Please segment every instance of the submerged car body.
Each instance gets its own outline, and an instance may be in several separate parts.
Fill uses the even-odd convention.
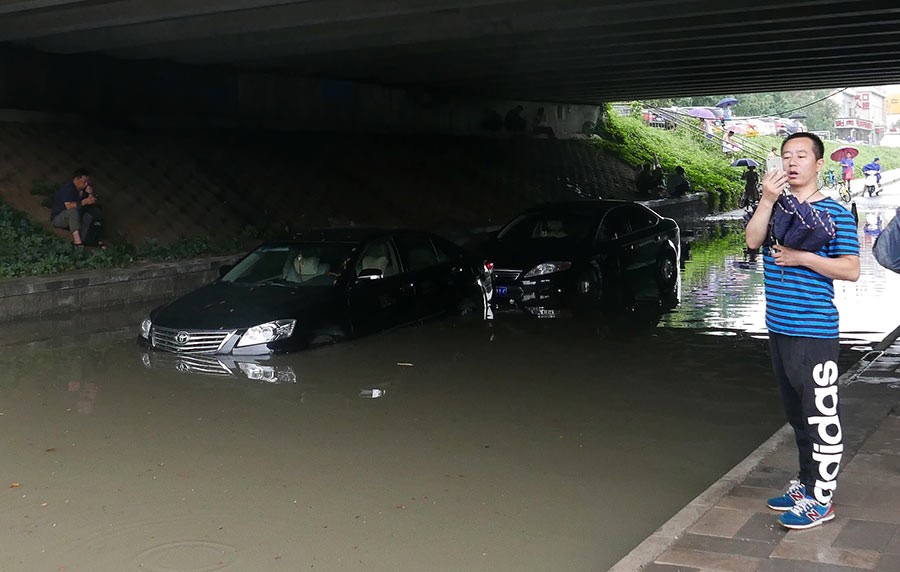
[[[676,221],[661,216],[645,206],[628,201],[612,200],[596,200],[549,204],[529,209],[513,219],[486,247],[486,255],[494,264],[494,294],[492,303],[497,310],[522,310],[540,317],[554,317],[562,311],[582,304],[601,305],[627,305],[649,292],[658,299],[671,299],[677,296],[680,249],[680,232]]]
[[[230,267],[223,267],[221,278],[152,311],[141,327],[140,337],[154,349],[183,354],[261,355],[291,351],[313,345],[375,332],[463,307],[483,312],[491,290],[491,275],[483,263],[477,263],[455,244],[433,234],[410,230],[331,229],[304,233],[294,239],[263,244]]]

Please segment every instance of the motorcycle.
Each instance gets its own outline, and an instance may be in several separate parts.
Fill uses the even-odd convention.
[[[865,176],[863,194],[864,196],[867,192],[870,197],[880,194],[882,189],[877,180],[877,175],[878,171],[870,170],[865,170],[864,173]]]

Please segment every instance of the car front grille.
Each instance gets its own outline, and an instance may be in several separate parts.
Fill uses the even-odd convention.
[[[183,354],[214,354],[235,331],[209,330],[182,330],[163,328],[154,326],[152,332],[152,346],[160,350]]]
[[[522,272],[521,270],[509,269],[499,269],[495,268],[493,272],[495,278],[499,281],[508,282],[512,282],[518,279],[518,278]]]

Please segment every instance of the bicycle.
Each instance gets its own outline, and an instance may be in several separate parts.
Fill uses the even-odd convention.
[[[838,185],[838,180],[835,174],[833,169],[830,168],[823,172],[822,177],[822,188],[827,189],[834,190]]]
[[[850,191],[849,185],[849,181],[843,179],[839,181],[838,192],[840,199],[846,203],[850,203],[852,200],[852,195]]]

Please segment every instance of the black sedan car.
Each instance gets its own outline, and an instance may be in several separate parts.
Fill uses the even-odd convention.
[[[651,293],[658,300],[670,300],[677,295],[680,249],[680,230],[675,220],[662,217],[647,207],[630,201],[610,200],[594,200],[542,205],[523,212],[506,225],[486,246],[486,256],[494,265],[494,289],[493,304],[497,310],[523,310],[539,317],[555,317],[584,303],[627,306]]]
[[[284,352],[378,331],[457,309],[484,312],[491,292],[491,273],[483,262],[474,262],[460,247],[440,237],[424,232],[351,228],[308,232],[287,241],[265,243],[230,267],[222,267],[221,279],[155,309],[141,325],[140,337],[154,349],[183,354],[261,355]]]

